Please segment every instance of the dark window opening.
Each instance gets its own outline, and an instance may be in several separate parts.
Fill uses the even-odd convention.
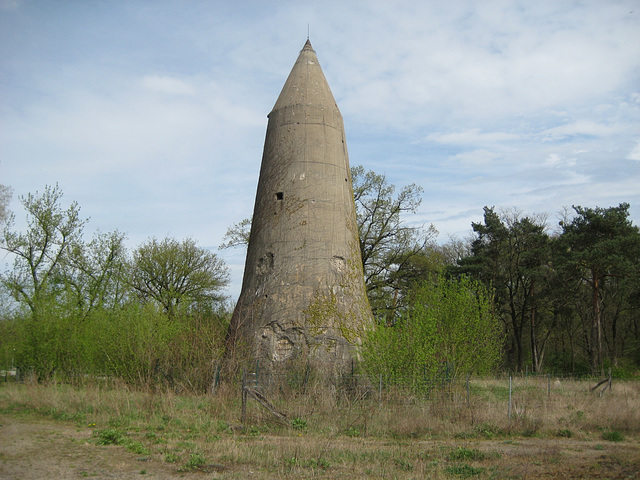
[[[276,200],[283,200],[284,197],[284,193],[282,192],[277,192],[276,195]]]

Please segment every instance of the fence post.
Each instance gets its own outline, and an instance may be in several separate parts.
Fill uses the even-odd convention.
[[[510,421],[511,419],[512,399],[512,378],[510,375],[509,380],[509,388],[508,413],[508,417]]]
[[[255,387],[257,390],[259,379],[258,381],[259,373],[259,359],[256,359],[256,363],[255,380]]]
[[[210,387],[210,392],[211,394],[215,394],[219,385],[220,369],[220,364],[216,362],[216,366],[214,370],[214,377],[212,383]]]
[[[379,378],[379,400],[380,406],[382,403],[382,373],[380,373]]]
[[[245,381],[246,383],[246,370],[243,370],[241,385],[242,390],[241,395],[241,423],[243,424],[245,423],[246,411],[247,395]]]
[[[305,373],[303,381],[303,392],[306,392],[309,380],[310,372],[310,362],[308,362],[305,369]]]
[[[467,405],[471,404],[470,403],[470,384],[469,386],[470,380],[470,374],[467,374],[466,381],[466,389],[467,401]]]
[[[548,397],[550,397],[551,387],[551,380],[550,382],[551,377],[550,374],[547,375],[548,379]]]

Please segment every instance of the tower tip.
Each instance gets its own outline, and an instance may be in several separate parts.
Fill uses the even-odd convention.
[[[303,47],[302,51],[309,50],[314,51],[310,41],[308,37]]]

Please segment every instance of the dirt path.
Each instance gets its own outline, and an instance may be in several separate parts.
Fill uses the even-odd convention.
[[[134,455],[121,447],[111,446],[98,446],[89,442],[91,431],[68,424],[41,419],[35,419],[0,415],[0,480],[79,479],[89,478],[98,479],[144,479],[167,480],[179,478],[186,479],[200,477],[202,475],[176,472],[176,467]]]

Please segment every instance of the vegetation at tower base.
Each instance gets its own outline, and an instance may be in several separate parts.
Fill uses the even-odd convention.
[[[494,314],[490,293],[481,283],[464,276],[457,279],[448,279],[441,275],[436,282],[426,281],[414,286],[409,295],[408,307],[394,325],[380,324],[365,340],[363,350],[364,361],[367,371],[376,376],[381,376],[386,383],[421,387],[429,387],[440,381],[454,381],[467,374],[489,374],[500,363],[503,334],[499,321]]]

